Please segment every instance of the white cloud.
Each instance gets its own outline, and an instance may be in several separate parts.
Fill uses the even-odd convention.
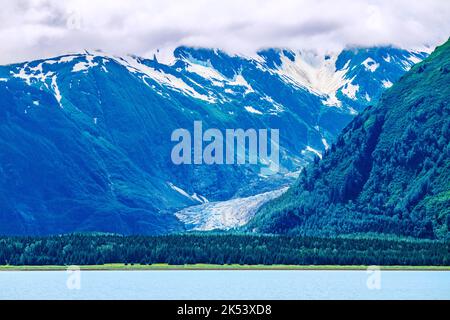
[[[20,0],[16,1],[0,0],[0,42],[2,46],[0,53],[0,64],[8,63],[80,51],[84,49],[101,49],[116,54],[131,53],[148,57],[156,48],[173,48],[182,45],[220,48],[230,52],[253,54],[256,50],[269,47],[312,48],[327,50],[339,49],[347,45],[367,46],[389,44],[410,48],[426,44],[434,45],[447,40],[450,35],[450,1],[446,0],[338,0],[221,0],[178,0],[146,0]]]

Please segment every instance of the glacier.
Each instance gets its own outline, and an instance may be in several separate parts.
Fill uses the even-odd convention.
[[[243,226],[252,218],[260,207],[267,202],[282,195],[289,188],[285,187],[280,189],[244,198],[237,198],[225,201],[212,202],[186,208],[175,213],[175,214],[185,225],[186,230],[191,231],[229,230]]]

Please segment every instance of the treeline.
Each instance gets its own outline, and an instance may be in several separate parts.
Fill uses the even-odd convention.
[[[322,238],[239,234],[191,234],[156,236],[131,236],[80,234],[58,236],[42,237],[0,237],[0,265],[96,265],[110,263],[147,264],[164,263],[175,265],[202,263],[209,264],[262,264],[266,265],[277,264],[308,265],[450,265],[450,246],[448,242],[424,240],[397,240],[337,238],[329,239]]]

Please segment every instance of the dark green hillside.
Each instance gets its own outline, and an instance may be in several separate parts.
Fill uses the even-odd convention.
[[[368,108],[346,127],[330,150],[321,161],[317,160],[303,171],[295,185],[282,197],[265,205],[248,226],[253,231],[310,235],[365,234],[384,234],[422,238],[448,238],[450,223],[450,64],[450,41],[436,50],[428,59],[414,67],[385,93],[377,106]]]

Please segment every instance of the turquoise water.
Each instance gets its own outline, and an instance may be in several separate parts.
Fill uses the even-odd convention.
[[[450,272],[428,271],[381,271],[375,280],[365,271],[85,271],[69,274],[64,271],[19,271],[15,272],[0,272],[0,299],[202,299],[307,299],[450,299]],[[367,286],[368,279],[371,288]]]

